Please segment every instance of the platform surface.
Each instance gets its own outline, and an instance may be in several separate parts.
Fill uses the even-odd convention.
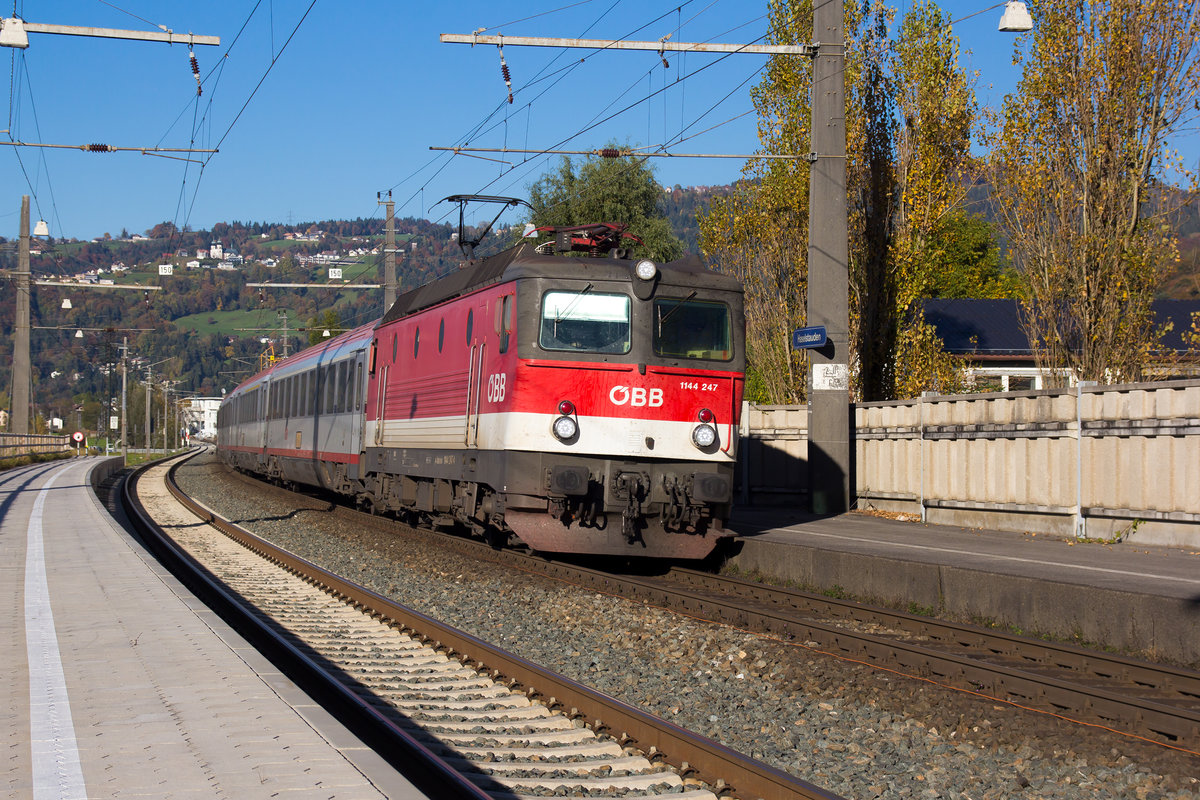
[[[1062,540],[1046,536],[900,521],[857,513],[822,518],[782,508],[737,508],[729,527],[738,535],[730,563],[743,570],[760,572],[821,591],[840,590],[854,596],[887,604],[913,607],[962,620],[977,620],[1124,650],[1200,668],[1200,552],[1125,542],[1113,543]]]
[[[425,796],[324,712],[188,592],[127,534],[95,499],[87,475],[102,460],[85,458],[0,472],[0,732],[7,757],[2,767],[8,797],[20,798],[355,798],[416,798]]]

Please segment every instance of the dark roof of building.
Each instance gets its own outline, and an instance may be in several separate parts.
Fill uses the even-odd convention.
[[[945,351],[951,353],[969,353],[991,356],[1023,356],[1032,354],[1027,336],[1020,322],[1018,301],[1013,299],[930,299],[923,302],[926,321],[935,327],[938,335],[943,340]],[[1152,304],[1156,327],[1172,322],[1172,330],[1164,336],[1163,344],[1167,349],[1186,350],[1182,335],[1191,328],[1192,315],[1200,312],[1200,301],[1188,300],[1157,300]]]

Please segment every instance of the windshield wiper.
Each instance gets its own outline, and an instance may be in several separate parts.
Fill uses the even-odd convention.
[[[692,290],[683,300],[678,301],[678,303],[664,315],[659,318],[658,323],[658,335],[661,336],[664,323],[680,309],[685,304],[697,294],[696,290]]]
[[[555,320],[556,325],[564,319],[568,317],[570,312],[585,294],[595,287],[590,281],[586,287],[577,294],[568,306],[556,315]]]

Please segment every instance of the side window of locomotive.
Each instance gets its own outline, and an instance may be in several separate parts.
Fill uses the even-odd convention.
[[[728,361],[733,357],[730,312],[726,304],[719,302],[671,298],[659,298],[654,301],[652,322],[654,351],[657,355],[675,358],[699,359]]]
[[[496,322],[496,332],[499,337],[498,353],[506,353],[513,328],[513,313],[514,295],[510,294],[502,297],[497,309]]]
[[[470,347],[473,331],[473,309],[469,309],[466,324],[466,344]]]
[[[629,353],[631,343],[631,300],[626,294],[597,294],[584,289],[580,291],[549,291],[543,296],[539,343],[544,350],[570,351],[613,354]]]

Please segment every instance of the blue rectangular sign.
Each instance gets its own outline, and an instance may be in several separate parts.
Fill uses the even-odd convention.
[[[792,339],[792,345],[794,349],[810,349],[823,347],[827,342],[827,336],[825,326],[812,326],[795,330]]]

